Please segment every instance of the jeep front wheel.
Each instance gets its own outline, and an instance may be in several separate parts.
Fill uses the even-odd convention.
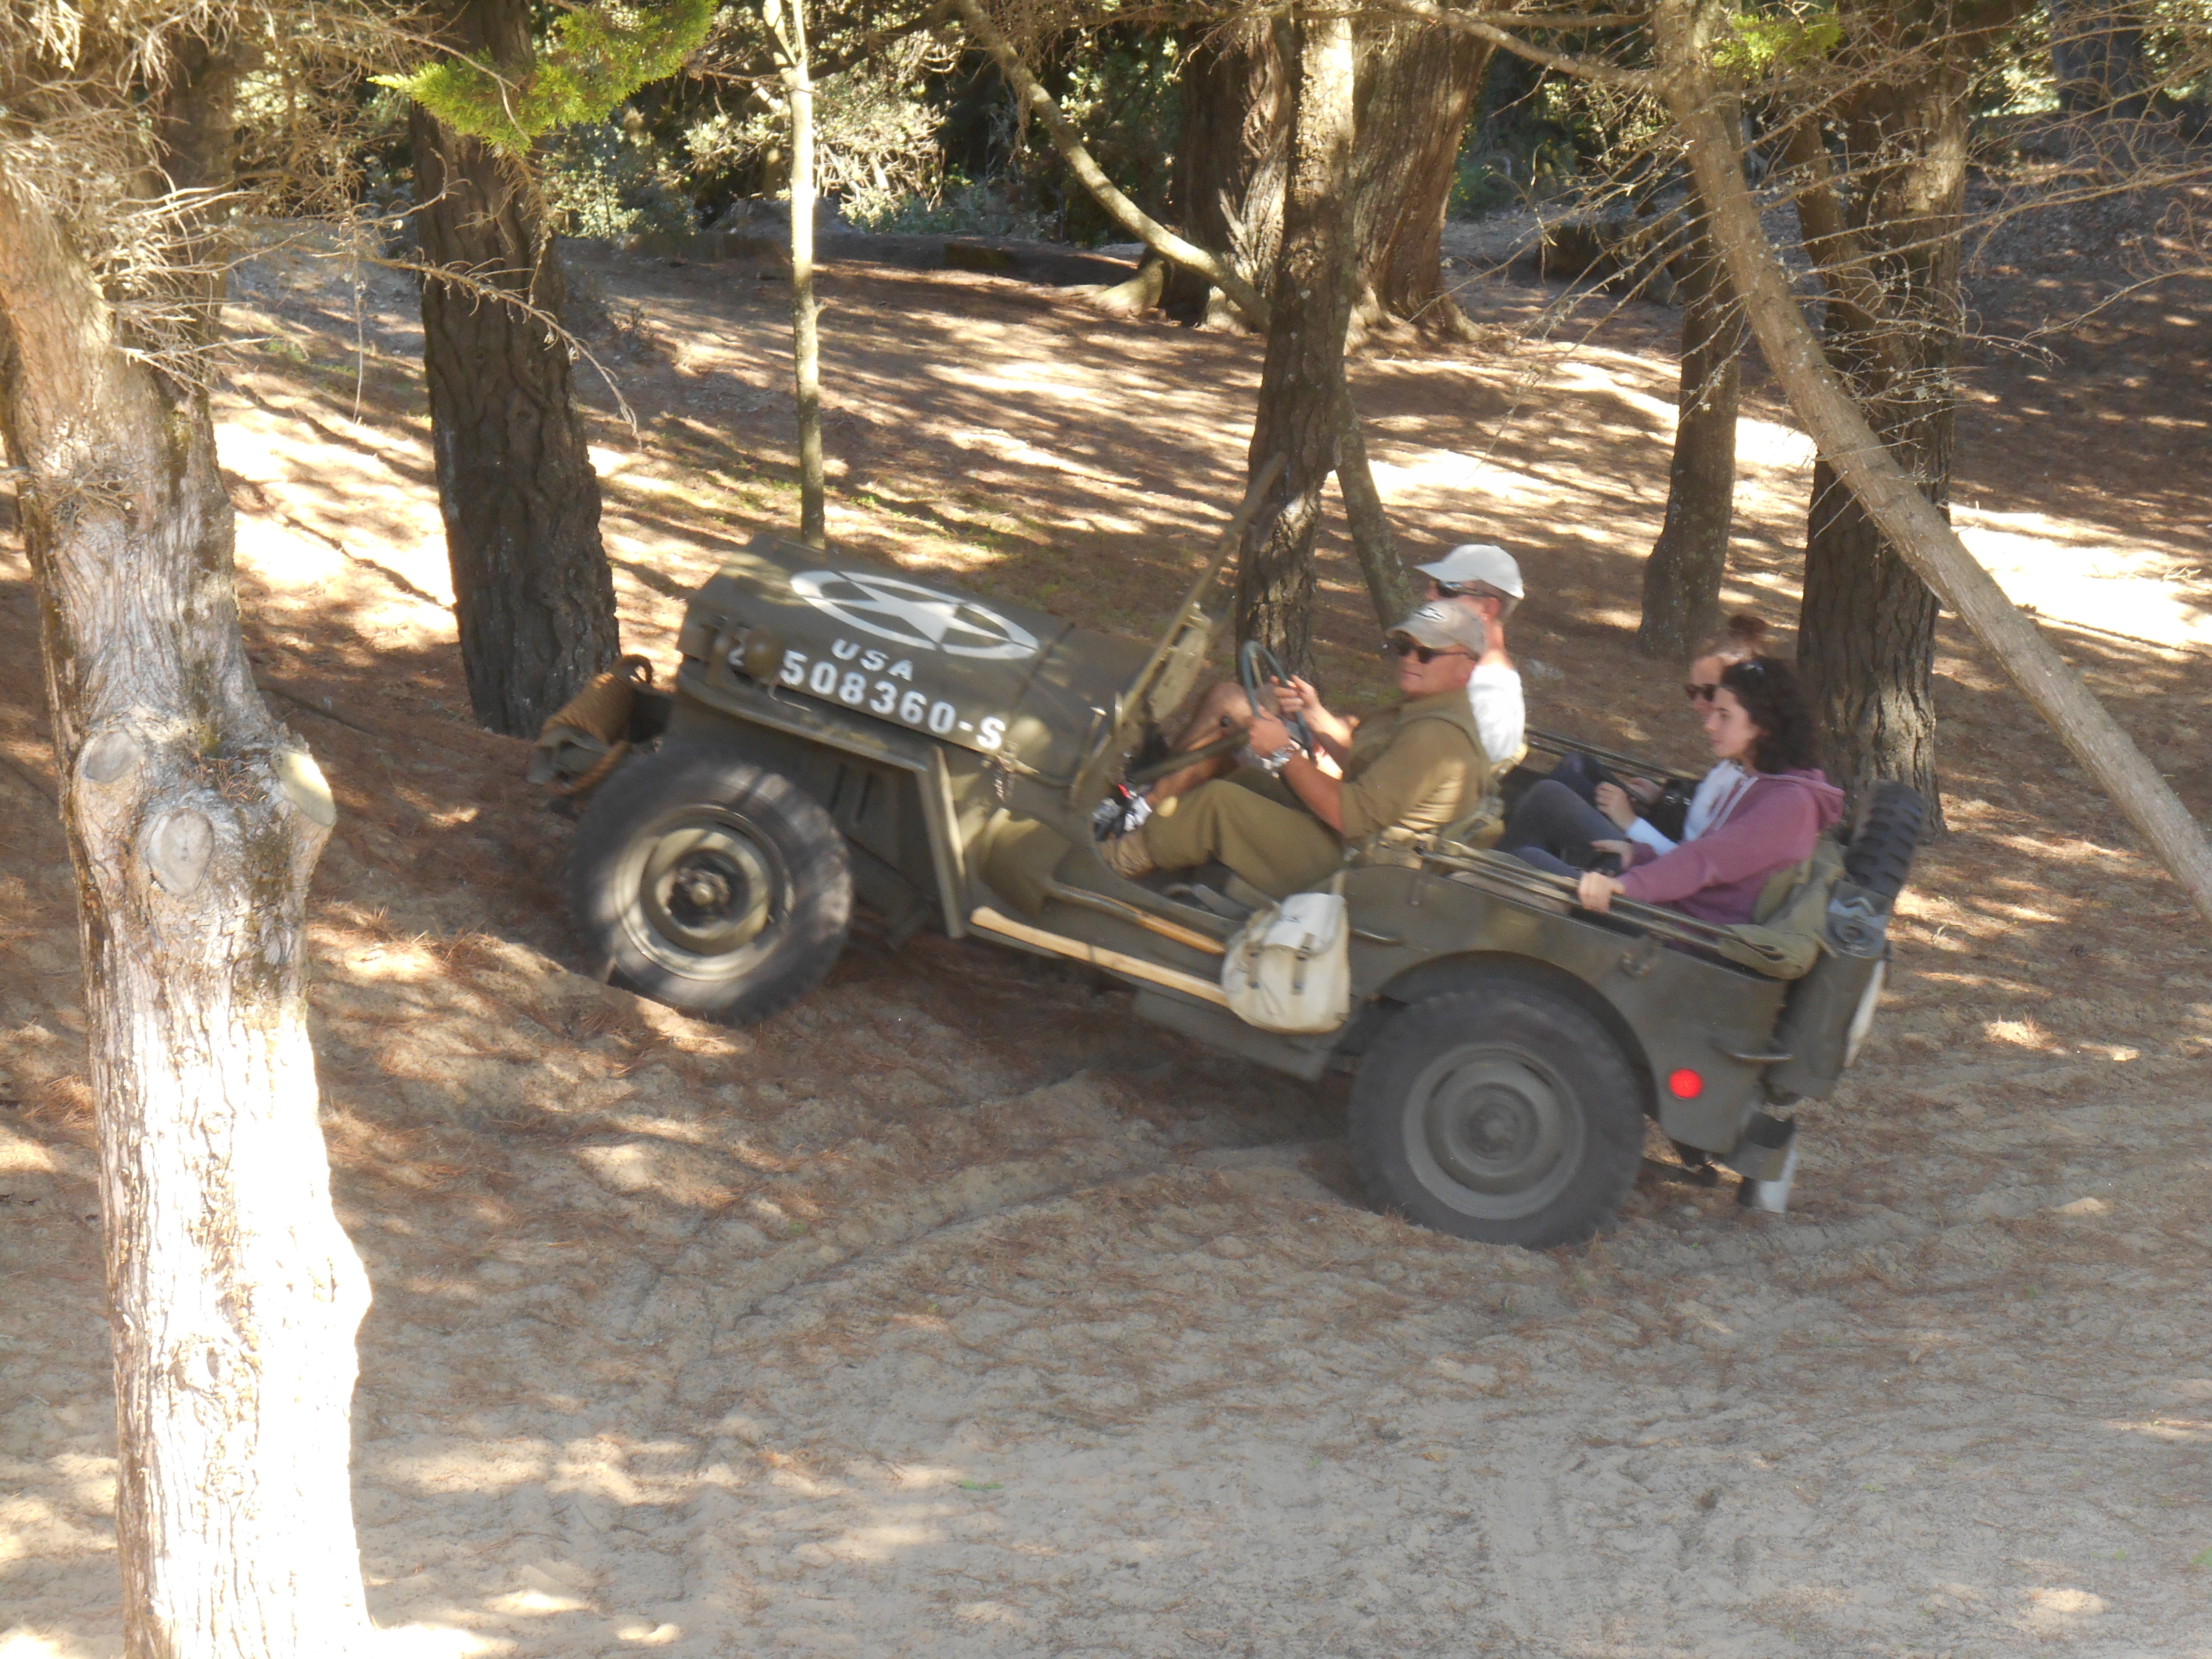
[[[1350,1136],[1358,1166],[1373,1196],[1422,1225],[1478,1241],[1540,1249],[1586,1240],[1613,1217],[1638,1171],[1645,1120],[1638,1075],[1608,1031],[1583,1006],[1547,987],[1501,980],[1476,989],[1413,1003],[1384,1029],[1360,1066],[1352,1093]]]
[[[599,787],[579,822],[569,863],[570,908],[589,957],[625,987],[662,1003],[733,1025],[763,1019],[812,990],[835,965],[847,938],[852,902],[850,856],[834,821],[815,800],[789,780],[714,748],[691,746],[663,750],[631,763]]]

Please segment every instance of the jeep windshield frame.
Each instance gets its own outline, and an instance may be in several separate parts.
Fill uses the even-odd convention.
[[[1232,555],[1240,548],[1265,494],[1285,468],[1285,458],[1278,454],[1269,457],[1251,479],[1245,495],[1219,539],[1206,569],[1200,573],[1141,669],[1116,699],[1113,721],[1069,781],[1066,800],[1070,808],[1083,812],[1102,800],[1137,745],[1144,723],[1150,718],[1151,694],[1165,674],[1188,629],[1203,628],[1208,648],[1218,623],[1206,617],[1204,610]]]

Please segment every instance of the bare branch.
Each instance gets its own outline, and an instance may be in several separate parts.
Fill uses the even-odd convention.
[[[1540,65],[1585,81],[1638,92],[1656,91],[1656,80],[1648,71],[1632,70],[1583,55],[1559,52],[1537,45],[1487,20],[1486,15],[1434,4],[1429,0],[1364,0],[1364,11],[1401,16],[1453,29],[1479,38]],[[1594,27],[1589,23],[1567,24],[1517,16],[1511,20],[1521,27]],[[1642,21],[1640,16],[1632,15],[1624,21]]]
[[[1163,258],[1207,278],[1261,331],[1268,327],[1269,307],[1261,295],[1223,260],[1159,225],[1113,185],[1053,100],[1035,80],[1004,35],[992,23],[975,0],[955,0],[964,29],[991,54],[1026,106],[1042,122],[1062,157],[1106,211],[1126,229]]]

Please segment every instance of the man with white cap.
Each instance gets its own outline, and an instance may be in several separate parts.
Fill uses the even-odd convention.
[[[1425,600],[1449,602],[1481,622],[1477,664],[1467,686],[1468,703],[1493,772],[1503,775],[1526,756],[1524,696],[1520,676],[1506,650],[1504,623],[1524,594],[1518,563],[1500,546],[1469,543],[1454,548],[1439,561],[1414,568],[1429,579]],[[1097,821],[1101,836],[1135,827],[1154,806],[1225,772],[1224,763],[1197,763],[1159,780],[1140,798],[1124,789],[1102,805]],[[1249,706],[1236,680],[1214,684],[1197,704],[1174,746],[1196,749],[1249,719]],[[1312,684],[1295,676],[1276,690],[1282,713],[1304,714],[1310,724],[1346,725],[1324,708]]]
[[[1469,543],[1453,547],[1440,561],[1414,568],[1431,580],[1430,599],[1451,599],[1483,617],[1486,631],[1485,647],[1468,685],[1468,697],[1489,758],[1498,770],[1507,770],[1525,755],[1525,700],[1521,678],[1506,649],[1504,623],[1523,596],[1524,587],[1517,562],[1505,550],[1494,544]]]
[[[1268,777],[1210,781],[1158,803],[1141,822],[1100,842],[1099,855],[1110,869],[1132,880],[1158,868],[1184,869],[1218,860],[1261,891],[1279,898],[1327,880],[1346,849],[1392,830],[1425,834],[1459,822],[1480,809],[1489,794],[1492,765],[1465,689],[1489,642],[1484,617],[1468,606],[1440,599],[1425,604],[1390,631],[1389,642],[1405,702],[1352,727],[1312,704],[1320,719],[1309,718],[1316,743],[1342,768],[1335,776],[1293,742],[1281,719],[1255,717],[1248,726],[1249,752],[1288,796],[1271,799]]]

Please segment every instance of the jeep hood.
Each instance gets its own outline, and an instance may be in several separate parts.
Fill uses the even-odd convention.
[[[777,689],[784,695],[807,696],[921,732],[946,743],[988,754],[1006,753],[1054,780],[1066,777],[1109,723],[1115,700],[1148,655],[1145,645],[1091,633],[1015,602],[981,597],[871,561],[762,535],[736,554],[692,599],[682,637],[686,658],[727,653],[746,629],[773,629],[785,647]]]

